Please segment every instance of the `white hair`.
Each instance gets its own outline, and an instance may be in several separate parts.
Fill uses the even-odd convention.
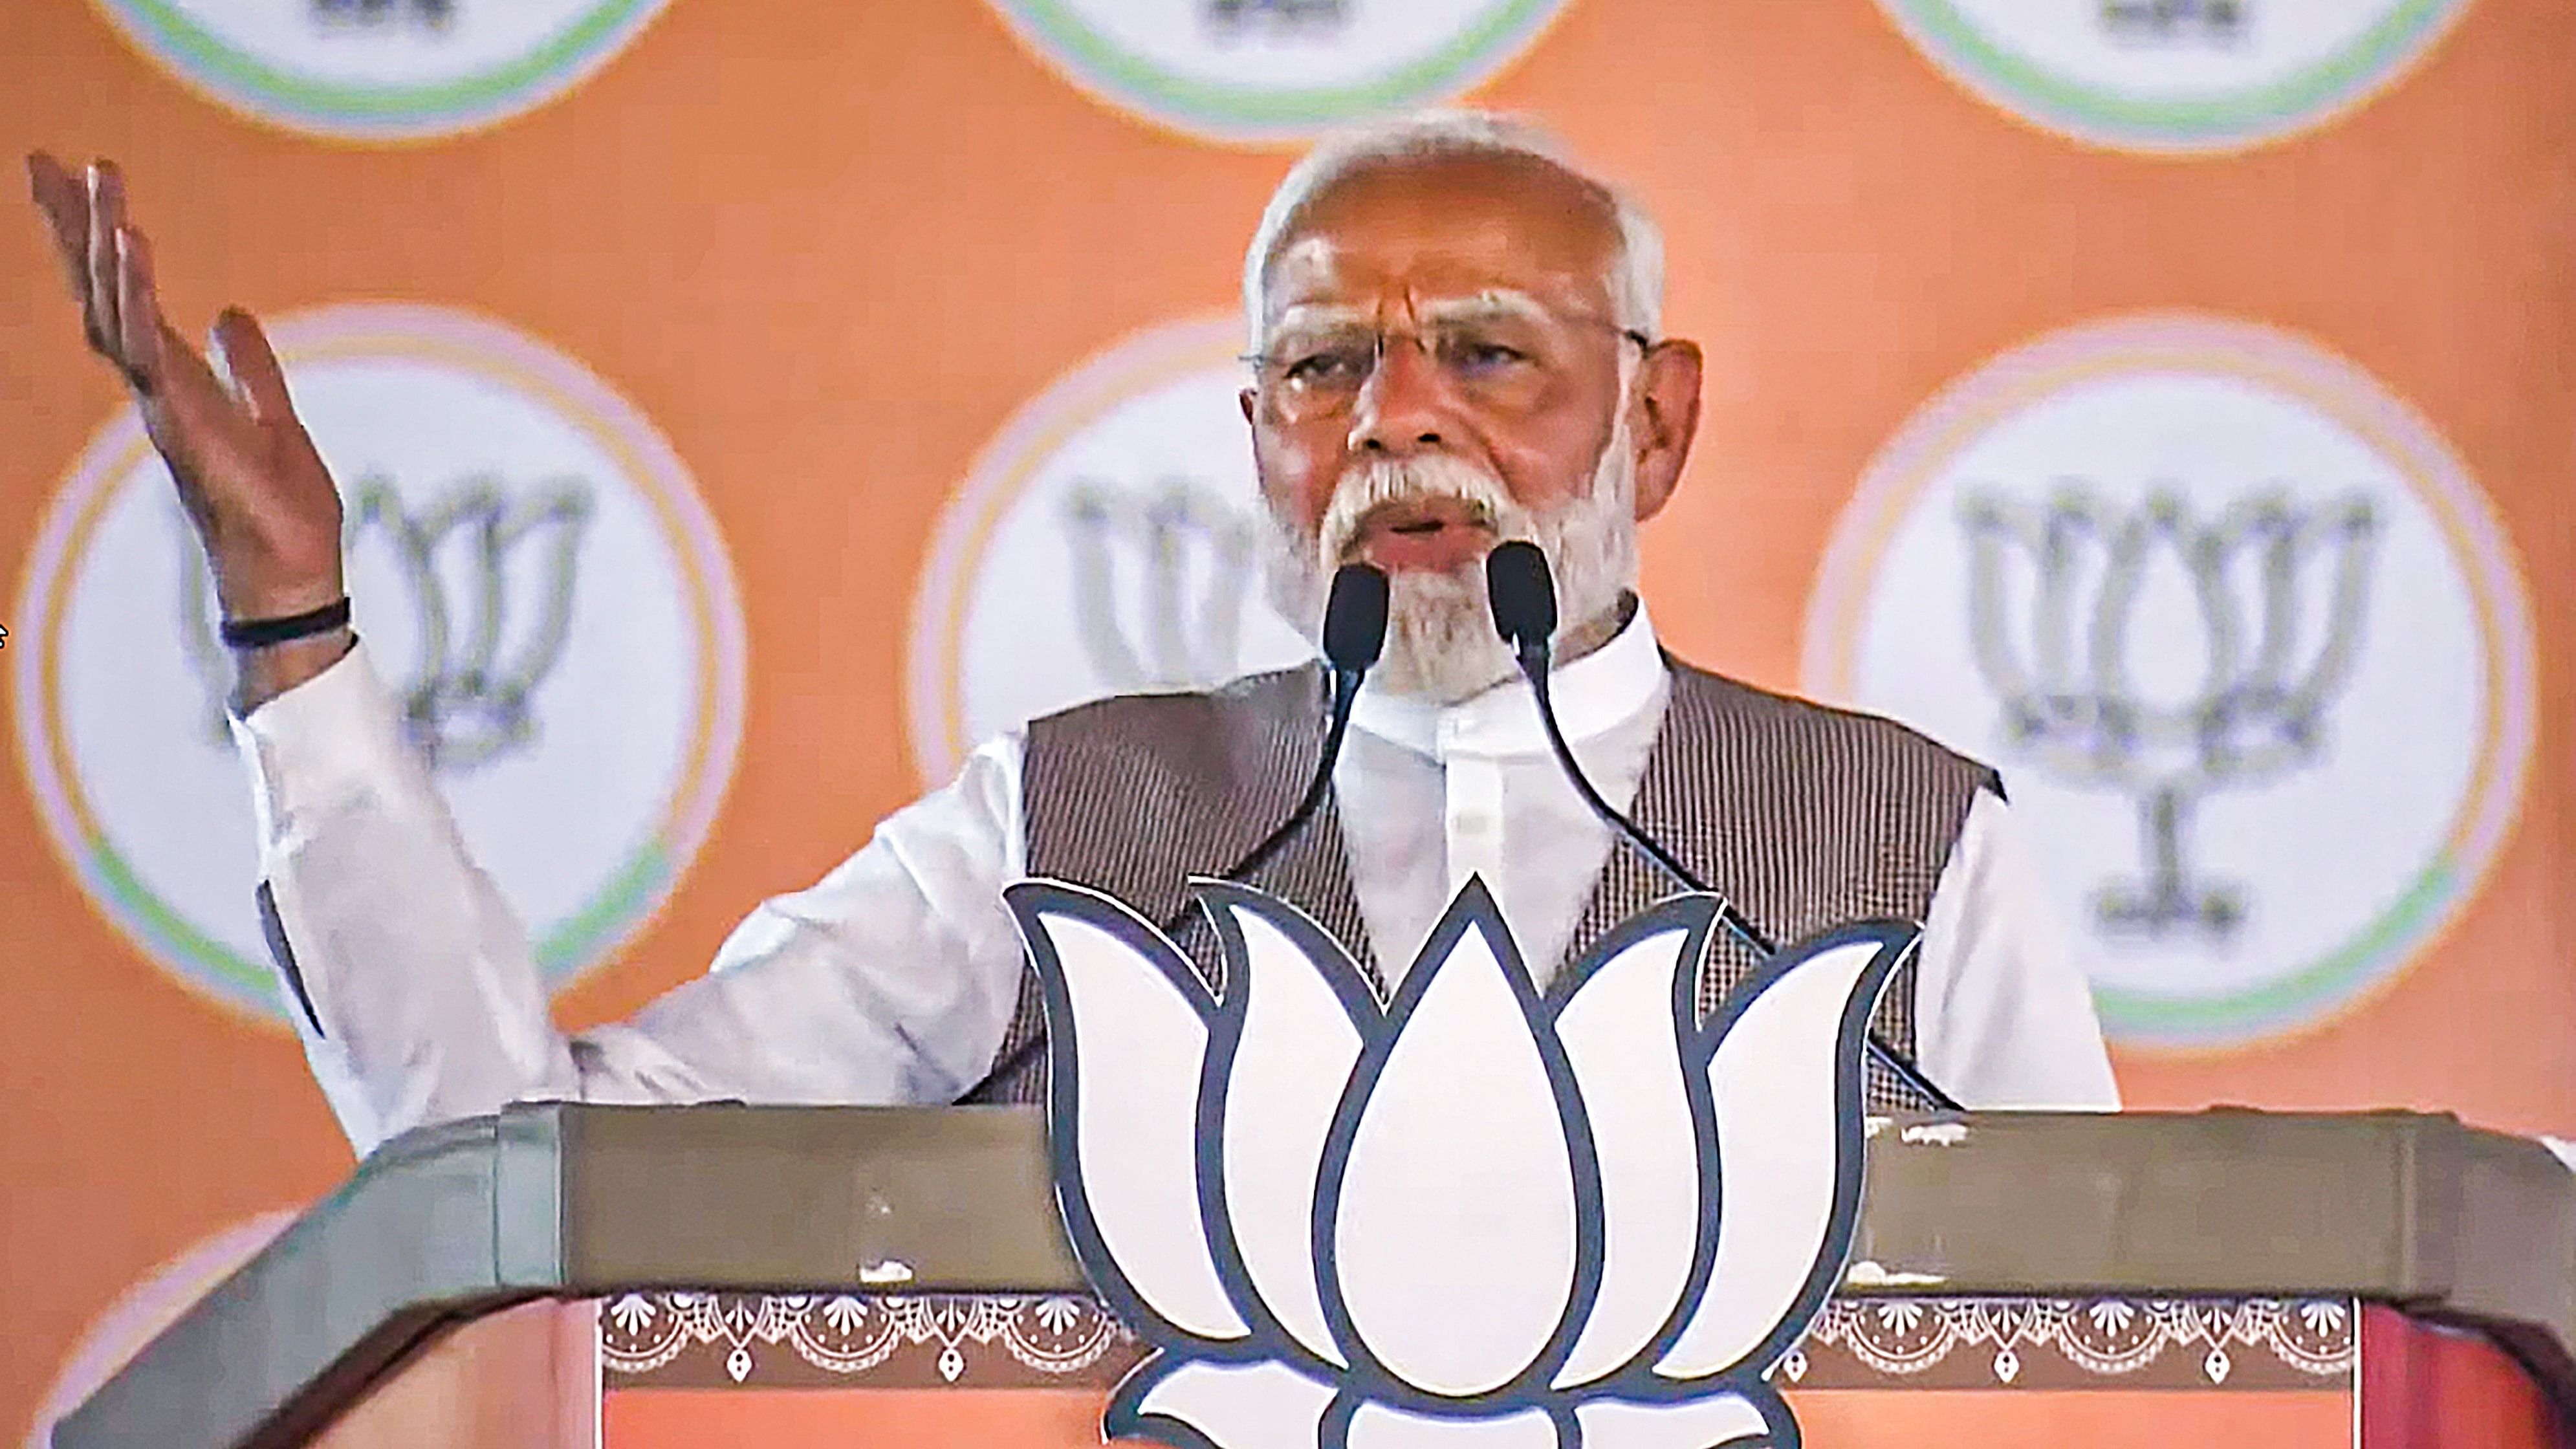
[[[1650,217],[1619,189],[1579,167],[1553,137],[1528,122],[1492,112],[1440,109],[1382,122],[1327,139],[1297,161],[1270,198],[1245,256],[1243,300],[1250,347],[1258,351],[1266,340],[1266,273],[1283,241],[1315,199],[1352,174],[1388,162],[1455,156],[1501,156],[1529,158],[1549,165],[1596,194],[1610,210],[1617,232],[1617,248],[1604,278],[1617,326],[1659,339],[1664,273],[1662,234]]]

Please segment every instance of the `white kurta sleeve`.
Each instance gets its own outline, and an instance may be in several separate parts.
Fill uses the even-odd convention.
[[[357,649],[329,670],[234,722],[254,780],[264,914],[282,986],[315,1073],[352,1143],[362,1154],[397,1132],[532,1097],[646,1103],[738,1098],[762,1102],[929,1103],[950,1100],[983,1075],[1016,1004],[1022,952],[999,891],[1022,871],[1018,736],[985,745],[952,784],[884,820],[869,843],[809,889],[765,902],[733,932],[710,972],[669,992],[629,1021],[569,1036],[554,1029],[524,927],[471,859],[422,763],[402,742],[393,705]]]
[[[1939,1085],[1971,1109],[2117,1110],[2118,1093],[2087,982],[2074,960],[2062,927],[2002,798],[1980,791],[1940,877],[1928,912],[1918,961],[1915,1005],[1919,1066]]]

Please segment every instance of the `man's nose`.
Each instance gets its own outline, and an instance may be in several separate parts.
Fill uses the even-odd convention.
[[[1447,447],[1446,434],[1452,430],[1446,381],[1416,338],[1388,335],[1352,409],[1351,451],[1404,458]]]

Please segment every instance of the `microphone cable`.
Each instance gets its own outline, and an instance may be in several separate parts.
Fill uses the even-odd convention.
[[[1308,788],[1291,814],[1221,877],[1237,882],[1265,865],[1307,824],[1329,794],[1333,771],[1344,742],[1361,682],[1381,656],[1389,611],[1389,578],[1367,563],[1342,565],[1333,578],[1322,631],[1322,644],[1332,681],[1326,736]],[[1173,930],[1189,914],[1187,904],[1166,930]]]
[[[1686,889],[1714,899],[1719,923],[1763,959],[1776,955],[1779,948],[1725,896],[1707,887],[1667,850],[1603,798],[1587,778],[1567,743],[1552,705],[1549,674],[1557,610],[1551,574],[1543,553],[1531,542],[1510,539],[1489,552],[1486,563],[1490,607],[1497,630],[1512,647],[1518,667],[1530,683],[1546,737],[1559,766],[1589,809],[1650,861]],[[1887,1069],[1941,1110],[1962,1111],[1966,1109],[1930,1080],[1911,1060],[1884,1042],[1873,1027],[1867,1034],[1867,1045]]]
[[[1332,580],[1322,631],[1322,646],[1331,682],[1325,734],[1309,785],[1291,813],[1219,877],[1237,882],[1266,865],[1309,823],[1327,798],[1362,680],[1381,657],[1389,610],[1389,581],[1383,572],[1364,562],[1342,565]],[[1049,1040],[1041,1031],[998,1060],[960,1100],[965,1100],[1028,1067]],[[1177,936],[1189,919],[1196,902],[1187,900],[1160,926],[1165,937]]]

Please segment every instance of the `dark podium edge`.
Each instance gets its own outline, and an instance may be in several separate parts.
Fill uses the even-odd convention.
[[[216,1444],[266,1449],[303,1443],[443,1332],[470,1319],[537,1298],[582,1299],[633,1291],[984,1293],[1090,1292],[1065,1246],[1048,1179],[1042,1118],[1028,1108],[765,1108],[735,1104],[650,1108],[536,1102],[403,1134],[360,1163],[350,1178],[176,1320],[55,1428],[56,1446]],[[2003,1114],[1895,1119],[1873,1125],[1869,1195],[1852,1260],[1889,1269],[1889,1291],[1941,1296],[2348,1296],[2489,1334],[2524,1364],[2557,1405],[2565,1443],[2576,1409],[2576,1178],[2538,1143],[2466,1127],[2444,1113],[2289,1114],[2219,1111],[2195,1114]]]

